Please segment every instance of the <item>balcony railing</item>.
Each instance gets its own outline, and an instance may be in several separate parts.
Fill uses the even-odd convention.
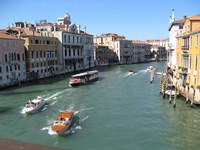
[[[189,48],[188,44],[187,46],[182,46],[181,48],[184,53],[188,53],[189,49]]]

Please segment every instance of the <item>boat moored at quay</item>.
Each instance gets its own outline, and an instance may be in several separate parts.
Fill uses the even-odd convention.
[[[74,86],[81,85],[94,81],[98,80],[99,76],[98,75],[98,70],[92,70],[94,71],[89,71],[77,74],[71,76],[69,83],[69,86]]]

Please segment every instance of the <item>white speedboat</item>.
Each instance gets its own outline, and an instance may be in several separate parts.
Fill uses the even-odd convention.
[[[36,99],[30,100],[27,102],[25,107],[24,110],[25,113],[34,113],[41,109],[46,103],[47,105],[47,102],[41,97],[39,95]]]
[[[179,93],[177,92],[174,91],[176,90],[172,90],[171,92],[171,96],[174,96],[175,94],[175,92],[178,97]],[[170,96],[170,90],[166,90],[165,93],[166,94],[169,96]]]

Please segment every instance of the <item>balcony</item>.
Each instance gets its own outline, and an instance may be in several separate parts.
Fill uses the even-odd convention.
[[[187,44],[186,46],[182,46],[181,48],[183,52],[184,53],[188,53],[189,49],[189,46]]]

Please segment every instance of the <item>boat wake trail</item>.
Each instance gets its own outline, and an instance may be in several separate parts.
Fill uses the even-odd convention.
[[[83,122],[89,118],[87,115],[86,117],[79,121],[82,122]]]
[[[41,131],[48,130],[48,134],[51,135],[57,135],[57,133],[52,130],[51,127],[52,126],[47,126],[49,127],[44,127],[40,130],[43,130]]]
[[[26,113],[25,109],[22,105],[20,113],[25,115]]]
[[[139,74],[144,74],[148,72],[148,70],[144,69],[145,70],[141,70],[133,74],[126,74],[125,77],[132,76],[137,76]]]
[[[60,91],[62,92],[58,92],[44,99],[47,101],[52,100],[50,99],[55,99],[53,100],[57,99],[57,96],[65,92],[66,91]]]
[[[79,113],[85,111],[92,110],[94,108],[90,107],[92,108],[84,108],[76,112],[78,112]]]

